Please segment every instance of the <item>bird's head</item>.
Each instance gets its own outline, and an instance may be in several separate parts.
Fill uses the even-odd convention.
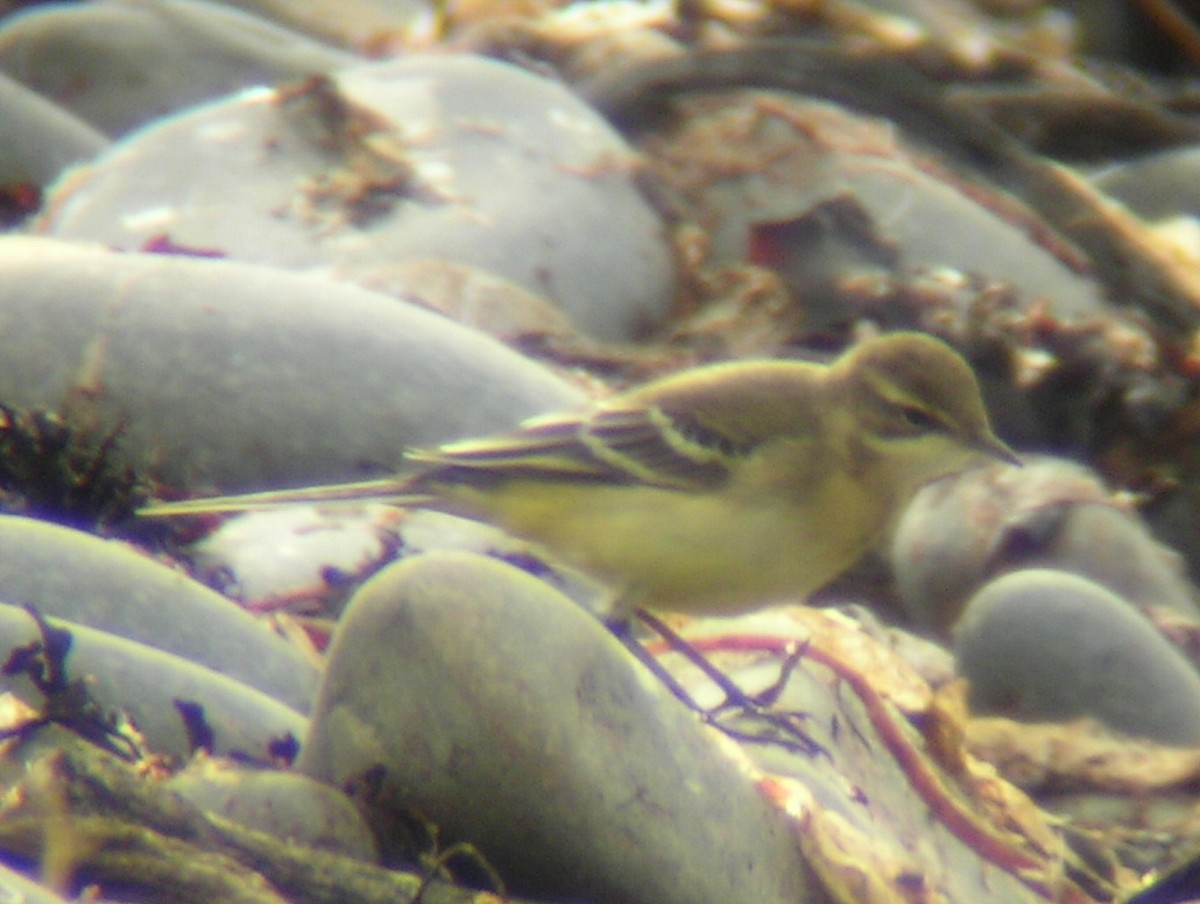
[[[885,474],[891,484],[912,491],[930,480],[958,471],[987,456],[1020,464],[1015,454],[992,431],[975,374],[963,358],[948,345],[926,334],[902,331],[865,341],[835,361],[831,374],[852,417],[863,453]]]

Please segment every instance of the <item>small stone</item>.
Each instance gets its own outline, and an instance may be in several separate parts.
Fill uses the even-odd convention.
[[[269,833],[278,838],[374,863],[378,855],[374,837],[359,812],[342,792],[294,772],[247,769],[222,760],[204,758],[168,779],[165,786],[200,808],[246,827]]]
[[[955,651],[959,672],[970,682],[970,705],[974,711],[1034,721],[1065,720],[1090,716],[1121,732],[1151,738],[1168,744],[1189,745],[1200,743],[1200,674],[1127,602],[1103,587],[1077,575],[1046,569],[1030,569],[1007,574],[986,585],[970,601],[957,628]]]

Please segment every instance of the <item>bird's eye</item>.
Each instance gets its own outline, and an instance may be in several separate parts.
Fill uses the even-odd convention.
[[[901,409],[901,414],[905,422],[913,429],[923,432],[932,432],[942,429],[942,424],[924,409],[909,405],[903,405]]]

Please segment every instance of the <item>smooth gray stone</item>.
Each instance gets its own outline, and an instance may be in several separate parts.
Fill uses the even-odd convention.
[[[463,839],[476,843],[514,891],[561,900],[671,904],[731,904],[826,900],[809,875],[785,817],[759,794],[749,773],[599,625],[551,588],[512,566],[468,553],[430,553],[384,569],[355,594],[335,634],[311,729],[296,769],[337,786],[378,763],[384,767],[383,799],[419,813],[441,827],[443,844]]]
[[[1007,574],[989,583],[971,599],[958,626],[955,651],[959,672],[970,681],[969,701],[973,710],[1029,720],[1065,720],[1089,715],[1118,731],[1179,745],[1200,744],[1200,676],[1186,659],[1127,603],[1101,586],[1076,575],[1045,569],[1031,569]]]
[[[66,661],[67,679],[87,678],[89,695],[107,712],[127,711],[153,751],[184,758],[191,754],[184,723],[176,707],[177,700],[199,704],[213,735],[214,754],[226,755],[239,752],[264,761],[270,760],[270,742],[287,737],[301,738],[308,727],[304,716],[266,695],[217,672],[152,647],[65,620],[49,618],[51,626],[69,630],[73,639]],[[6,659],[11,650],[41,639],[36,624],[27,612],[16,606],[0,603],[0,660]],[[42,696],[25,676],[0,676],[0,690],[12,692],[36,708],[41,704]]]
[[[89,534],[29,518],[0,515],[0,599],[33,605],[42,615],[63,618],[163,650],[234,678],[301,712],[309,711],[317,682],[317,671],[300,650],[275,634],[234,603],[193,580],[185,574],[161,564],[119,542],[103,540]]]
[[[1054,316],[1071,319],[1112,313],[1099,284],[1075,270],[1034,238],[1028,228],[997,212],[944,177],[917,165],[902,146],[888,153],[899,136],[895,125],[824,101],[789,94],[772,100],[791,115],[764,116],[754,105],[740,104],[714,112],[694,112],[683,99],[679,126],[669,134],[674,153],[698,156],[694,148],[712,148],[708,160],[744,160],[741,168],[704,181],[678,179],[686,188],[685,215],[707,224],[712,264],[742,262],[750,248],[799,290],[820,317],[844,318],[842,307],[822,299],[821,285],[836,279],[947,270],[1000,281],[1013,288],[1022,304],[1045,304]],[[805,122],[809,135],[799,138],[796,122]],[[693,103],[699,107],[712,102],[700,95]]]
[[[923,487],[904,511],[892,538],[890,557],[900,598],[916,623],[925,628],[949,629],[969,597],[993,576],[1013,569],[1040,567],[1076,573],[1100,583],[1139,608],[1169,608],[1192,618],[1200,616],[1195,591],[1183,571],[1178,554],[1157,541],[1136,513],[1115,504],[1098,474],[1077,462],[1046,456],[1025,456],[1022,468],[990,464]]]
[[[182,0],[96,0],[87,4],[69,3],[44,4],[8,18],[0,29],[0,70],[61,104],[105,134],[116,136],[170,113],[256,85],[270,85],[360,63],[362,59],[223,4]]]
[[[237,7],[295,30],[348,48],[368,48],[376,55],[385,55],[389,52],[401,52],[412,46],[408,39],[410,35],[415,35],[416,41],[428,40],[432,33],[438,0],[338,0],[328,3],[287,0],[224,0],[226,5]]]
[[[0,183],[32,183],[39,186],[50,184],[67,166],[94,158],[109,146],[109,141],[104,135],[44,97],[0,73],[0,165]]]
[[[310,613],[315,610],[328,614],[337,613],[356,585],[393,558],[402,544],[397,527],[408,520],[409,511],[378,503],[347,505],[298,504],[241,513],[222,522],[217,528],[180,552],[197,578],[238,602],[250,604],[288,601]]]
[[[246,827],[271,834],[277,838],[371,862],[378,860],[377,845],[369,827],[350,799],[339,790],[294,772],[240,768],[223,760],[203,759],[167,779],[164,786],[203,810]]]
[[[497,342],[429,312],[374,293],[320,278],[223,260],[144,254],[124,254],[52,240],[9,237],[0,239],[0,394],[6,405],[61,410],[68,400],[98,434],[119,433],[113,457],[170,487],[200,491],[281,488],[391,473],[403,465],[405,449],[501,431],[532,415],[579,405],[583,393],[547,370]]]
[[[638,339],[669,316],[677,285],[674,254],[662,221],[635,185],[634,153],[608,123],[564,85],[501,62],[468,55],[412,55],[340,71],[329,80],[282,92],[250,91],[153,125],[119,143],[78,179],[55,186],[37,228],[46,235],[94,241],[132,251],[164,232],[183,245],[217,250],[232,258],[300,270],[335,269],[346,272],[379,263],[446,260],[479,268],[513,282],[558,306],[578,329],[603,340]]]
[[[1183,216],[1200,217],[1200,148],[1190,146],[1151,154],[1104,169],[1092,177],[1092,181],[1098,188],[1122,202],[1142,217],[1152,220]]]

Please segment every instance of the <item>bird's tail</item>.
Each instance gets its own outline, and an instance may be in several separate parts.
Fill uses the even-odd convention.
[[[409,481],[402,477],[388,477],[356,482],[174,501],[153,501],[137,510],[139,517],[166,517],[230,513],[276,508],[287,505],[304,503],[373,502],[404,506],[422,505],[431,499],[430,494],[413,490]]]

